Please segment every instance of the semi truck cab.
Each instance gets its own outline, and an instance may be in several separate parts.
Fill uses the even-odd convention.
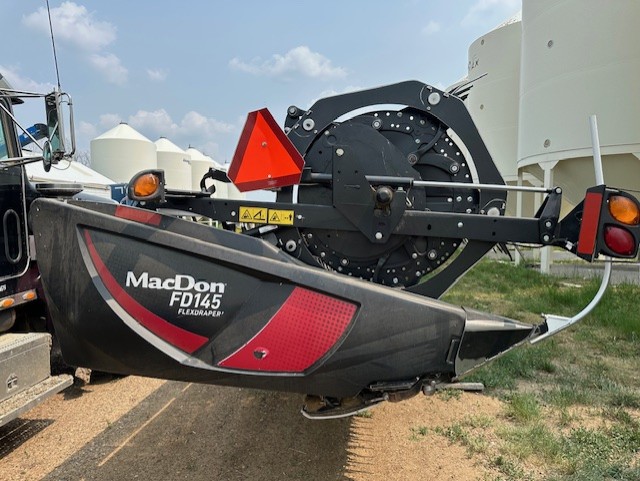
[[[52,343],[51,330],[40,284],[40,278],[36,263],[35,249],[29,231],[27,214],[30,203],[38,194],[27,181],[23,165],[25,157],[20,144],[13,109],[14,105],[22,103],[19,97],[13,94],[10,86],[0,74],[0,304],[0,426],[8,423],[47,398],[71,385],[74,379],[69,375],[52,376],[50,355]],[[58,120],[55,113],[49,120],[55,125]],[[42,156],[50,155],[51,148],[46,147]]]

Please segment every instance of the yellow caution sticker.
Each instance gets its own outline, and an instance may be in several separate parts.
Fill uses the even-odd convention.
[[[239,221],[246,223],[256,223],[284,225],[293,225],[294,221],[294,210],[276,210],[258,207],[239,206]]]
[[[268,209],[266,208],[240,206],[239,211],[239,221],[247,223],[267,223],[268,215]]]
[[[268,212],[268,224],[289,225],[293,225],[294,221],[294,210],[274,210],[270,209]]]

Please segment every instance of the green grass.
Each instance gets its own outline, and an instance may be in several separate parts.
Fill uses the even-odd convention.
[[[469,455],[481,453],[485,453],[487,449],[487,442],[481,434],[476,433],[472,426],[469,424],[469,420],[466,420],[461,423],[455,423],[447,427],[437,427],[433,429],[435,433],[445,437],[452,443],[458,443],[466,447]]]
[[[461,398],[462,393],[460,390],[454,389],[444,389],[437,392],[437,395],[441,398],[446,401],[447,400],[455,399],[457,400]]]
[[[485,387],[492,388],[514,389],[519,379],[535,379],[542,373],[553,373],[557,370],[552,360],[557,357],[557,346],[553,339],[536,346],[525,346],[514,350],[499,358],[492,363],[470,375],[465,380],[484,383]]]
[[[518,348],[467,376],[465,380],[483,382],[490,393],[505,400],[504,417],[479,429],[468,420],[435,431],[451,441],[467,447],[471,452],[483,455],[486,463],[500,473],[500,479],[540,479],[557,481],[618,480],[640,480],[640,356],[640,286],[621,285],[609,288],[600,304],[580,324],[540,344]],[[598,288],[599,280],[567,280],[544,276],[533,270],[497,262],[486,261],[480,263],[445,296],[446,301],[535,324],[541,322],[540,312],[571,316],[588,304]],[[478,442],[482,430],[492,430],[499,440],[497,448]],[[531,472],[531,466],[539,466]]]
[[[414,427],[410,427],[410,440],[415,441],[417,441],[427,436],[429,432],[429,429],[425,426],[418,426]]]
[[[625,420],[621,423],[615,423],[609,428],[593,429],[582,427],[573,428],[567,432],[559,431],[543,423],[538,419],[521,424],[504,426],[497,432],[503,443],[500,449],[502,456],[516,466],[526,462],[536,461],[547,468],[552,467],[548,479],[567,480],[596,479],[609,479],[605,477],[612,476],[610,479],[640,479],[629,477],[635,471],[631,467],[633,456],[640,451],[640,432],[636,423]],[[618,472],[622,477],[612,474]]]
[[[498,470],[499,472],[508,477],[505,479],[516,479],[520,480],[529,479],[525,474],[523,470],[512,460],[503,455],[498,455],[490,461],[490,466]],[[502,477],[497,479],[503,479]]]
[[[534,456],[541,459],[546,463],[555,463],[559,462],[562,451],[562,443],[558,436],[548,427],[540,423],[533,423],[522,426],[510,426],[499,431],[499,436],[506,441],[503,447],[504,452],[520,460],[524,460]]]
[[[373,417],[373,413],[369,410],[368,409],[359,412],[354,415],[357,417],[369,419]]]
[[[514,393],[509,397],[507,407],[507,416],[514,421],[518,423],[529,423],[540,418],[540,407],[538,401],[534,395],[529,393]]]
[[[545,276],[534,270],[506,263],[485,261],[480,263],[445,296],[445,300],[452,303],[466,305],[480,309],[484,306],[502,311],[502,315],[508,316],[505,311],[521,312],[531,319],[537,318],[539,314],[550,313],[568,316],[573,315],[587,305],[599,287],[599,279],[583,280],[572,280],[568,283],[563,279]],[[608,291],[593,313],[588,316],[584,322],[592,326],[606,327],[610,333],[625,341],[636,342],[640,353],[640,309],[631,309],[638,298],[640,288],[635,285],[623,284],[616,286],[610,286]],[[583,288],[577,288],[567,284],[580,284]]]
[[[613,406],[640,406],[638,390],[627,390],[623,386],[640,384],[640,372],[629,364],[640,357],[640,309],[635,309],[635,300],[640,298],[640,287],[631,284],[611,287],[595,310],[579,325],[552,339],[533,346],[526,346],[516,349],[469,376],[467,380],[482,382],[490,389],[514,390],[520,380],[537,380],[551,378],[556,382],[547,398],[562,405],[590,402],[596,397],[584,392],[589,389]],[[481,262],[444,297],[448,302],[459,304],[534,323],[543,321],[537,314],[543,312],[569,316],[579,312],[591,299],[598,287],[598,280],[565,282],[565,280],[544,276],[533,270],[497,262]],[[583,288],[571,287],[579,283],[585,284]]]

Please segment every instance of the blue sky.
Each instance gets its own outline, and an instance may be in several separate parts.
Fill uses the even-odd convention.
[[[468,45],[521,9],[521,0],[365,0],[309,2],[184,0],[180,2],[151,2],[143,0],[90,0],[64,1],[50,0],[62,87],[73,97],[79,149],[89,150],[89,140],[124,120],[153,141],[163,135],[184,148],[191,144],[222,163],[230,161],[247,112],[267,106],[280,122],[290,104],[306,108],[323,96],[415,78],[443,89],[466,74]],[[44,0],[0,0],[0,10],[5,36],[11,40],[0,61],[0,72],[18,88],[43,91],[53,88],[55,76]],[[25,107],[20,118],[26,123],[40,122],[39,111]]]

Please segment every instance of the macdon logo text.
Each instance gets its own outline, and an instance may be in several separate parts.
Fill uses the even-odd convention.
[[[152,289],[178,291],[193,291],[201,293],[223,294],[225,291],[225,284],[220,282],[196,281],[195,278],[189,275],[177,274],[173,277],[164,279],[151,276],[146,272],[141,273],[138,278],[132,271],[127,271],[125,287],[140,287],[146,289]]]

